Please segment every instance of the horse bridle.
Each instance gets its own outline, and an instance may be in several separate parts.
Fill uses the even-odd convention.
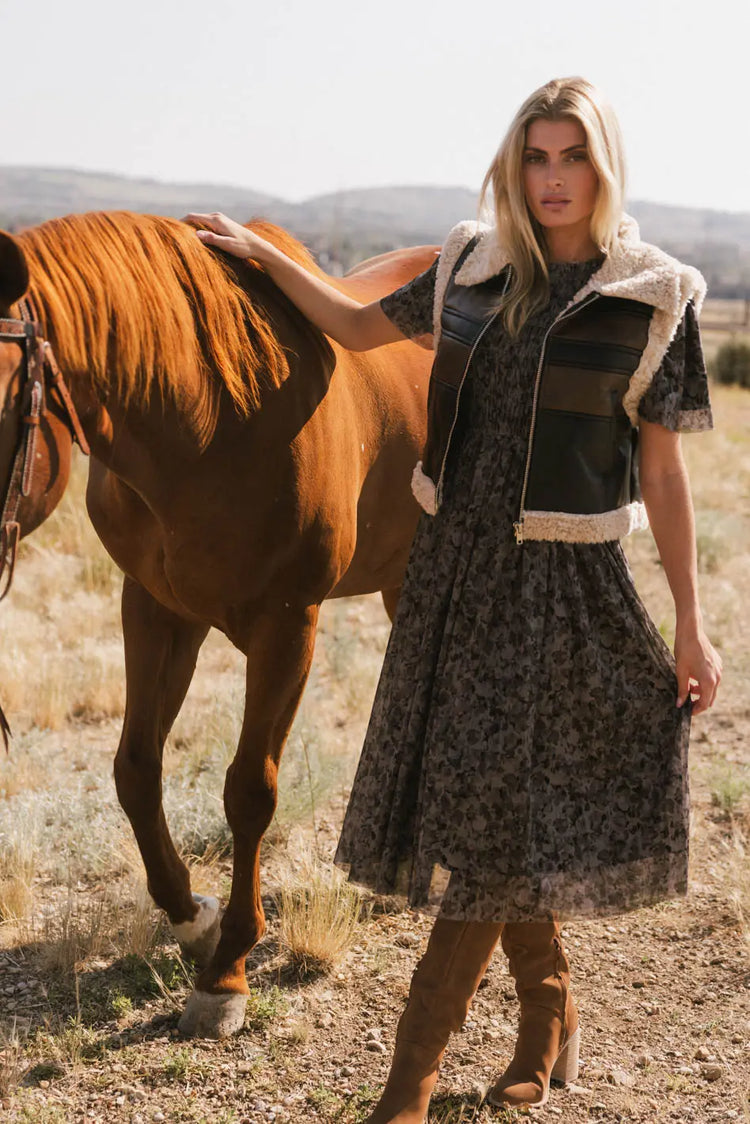
[[[8,594],[12,583],[20,531],[18,510],[21,499],[32,494],[38,430],[45,415],[48,392],[56,392],[67,415],[72,436],[87,456],[90,450],[73,402],[55,358],[51,345],[43,336],[43,330],[31,298],[26,296],[19,303],[20,319],[0,318],[0,342],[20,343],[23,353],[19,394],[22,414],[18,440],[13,456],[10,478],[3,500],[0,518],[0,585],[5,580],[0,596],[0,601]],[[0,730],[7,747],[8,723],[0,708]]]

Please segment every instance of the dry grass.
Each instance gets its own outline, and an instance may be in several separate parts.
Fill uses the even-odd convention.
[[[151,956],[164,936],[162,919],[156,910],[147,888],[145,878],[141,877],[137,882],[126,912],[121,916],[117,939],[117,945],[121,956],[131,955],[145,959]]]
[[[41,943],[41,963],[44,971],[69,973],[83,965],[89,958],[116,955],[117,949],[112,938],[119,927],[116,923],[117,902],[111,891],[105,890],[95,894],[79,895],[73,887],[69,886],[66,898],[61,907],[43,916],[34,928]]]
[[[24,920],[30,915],[33,901],[33,881],[37,860],[37,856],[31,840],[27,838],[0,850],[0,923],[11,923],[15,925]]]
[[[50,1027],[51,1033],[47,1036],[49,1065],[59,1072],[74,1076],[92,1059],[103,1056],[104,1048],[100,1035],[83,1021],[77,992],[77,1013],[63,1022],[58,1021]]]
[[[175,1013],[181,1013],[184,1005],[185,992],[178,997],[174,993],[176,975],[177,979],[177,986],[183,986],[189,991],[192,986],[192,977],[190,969],[178,951],[170,963],[170,981],[166,980],[164,976],[154,962],[147,960],[149,971],[160,996],[164,1003]]]
[[[70,486],[53,516],[29,539],[21,543],[13,591],[0,616],[0,689],[4,708],[9,715],[14,733],[35,729],[62,730],[73,720],[90,721],[122,716],[124,703],[124,678],[119,616],[119,572],[104,550],[86,515],[84,500],[86,464],[81,456],[74,459]]]
[[[141,860],[134,840],[128,836],[119,848],[120,876],[94,886],[78,881],[70,872],[64,899],[51,910],[32,918],[27,929],[27,938],[40,943],[42,960],[47,970],[68,973],[77,969],[91,959],[133,956],[148,960],[164,937],[164,920],[156,909],[148,892]]]
[[[11,1095],[20,1083],[28,1067],[23,1040],[14,1021],[8,1030],[0,1026],[0,1106],[8,1105]]]
[[[0,849],[3,876],[0,880],[0,918],[8,930],[6,942],[15,938],[37,949],[40,968],[45,972],[69,974],[93,958],[134,956],[148,958],[163,938],[162,921],[148,893],[139,855],[132,840],[124,841],[120,850],[121,875],[98,885],[80,881],[71,862],[64,892],[56,893],[52,901],[34,892],[34,879],[41,864],[37,827],[32,823],[21,823],[13,841]]]
[[[431,1108],[430,1117],[431,1124],[479,1124],[480,1121],[492,1119],[495,1124],[504,1124],[518,1118],[516,1114],[507,1113],[503,1110],[493,1110],[490,1118],[490,1110],[483,1111],[480,1106],[463,1103],[452,1103],[448,1102],[442,1105],[438,1103]]]
[[[733,906],[742,933],[750,954],[750,841],[746,827],[739,821],[733,821],[731,835],[726,842],[727,860],[724,872],[725,891]]]
[[[709,787],[712,804],[728,816],[732,816],[739,811],[750,793],[750,775],[740,771],[737,767],[725,762],[714,767],[709,777]]]
[[[110,717],[121,717],[124,712],[125,690],[122,656],[108,651],[89,655],[69,649],[45,653],[40,660],[38,652],[30,653],[26,635],[24,645],[3,650],[0,660],[0,680],[2,684],[4,704],[8,712],[14,715],[13,727],[24,729],[35,728],[59,731],[71,720],[96,721]]]
[[[134,889],[123,885],[95,890],[77,890],[70,886],[63,903],[41,916],[32,918],[26,929],[26,941],[38,942],[40,967],[47,972],[57,972],[67,976],[91,960],[117,959],[131,955],[147,960],[164,938],[161,919],[143,881]]]
[[[26,754],[18,752],[14,746],[14,753],[0,754],[0,801],[8,800],[22,793],[28,793],[43,787],[47,781],[47,772],[39,763],[29,758]]]
[[[280,939],[293,966],[303,975],[330,971],[355,943],[362,919],[363,906],[361,894],[348,883],[338,869],[307,852],[283,877],[276,896],[280,921]]]
[[[82,721],[95,722],[108,718],[121,718],[124,712],[125,700],[125,685],[124,666],[122,660],[112,660],[100,654],[82,658],[78,665],[77,674],[72,695],[73,701],[69,703],[68,716]]]

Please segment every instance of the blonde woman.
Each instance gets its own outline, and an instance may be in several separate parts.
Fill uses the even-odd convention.
[[[711,414],[696,317],[706,288],[700,274],[640,240],[636,224],[623,213],[624,163],[616,118],[595,87],[577,78],[552,81],[531,95],[518,112],[484,182],[494,201],[494,224],[462,223],[451,232],[434,267],[380,302],[361,307],[312,277],[254,235],[221,216],[197,216],[212,228],[200,236],[209,244],[257,259],[310,319],[344,345],[364,350],[402,337],[435,338],[426,448],[412,483],[425,512],[419,524],[337,853],[352,879],[381,892],[404,892],[413,907],[439,912],[399,1024],[391,1072],[369,1124],[423,1124],[448,1035],[459,1028],[500,938],[520,1000],[520,1026],[513,1059],[488,1093],[493,1105],[544,1104],[552,1076],[569,1081],[577,1072],[580,1033],[559,920],[612,914],[686,893],[688,838],[687,748],[691,717],[713,704],[721,663],[703,630],[698,598],[692,502],[678,432],[710,429]],[[676,606],[674,658],[636,594],[619,539],[649,520]]]

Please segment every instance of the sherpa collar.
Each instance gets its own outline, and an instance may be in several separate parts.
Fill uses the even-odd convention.
[[[641,301],[654,309],[649,330],[648,343],[623,399],[623,406],[634,425],[638,425],[638,404],[660,364],[684,314],[688,302],[693,300],[697,314],[701,310],[707,286],[699,271],[678,261],[657,247],[641,241],[638,225],[631,216],[623,215],[616,244],[600,266],[565,307],[569,308],[592,293]],[[508,255],[499,242],[496,228],[472,221],[462,221],[450,231],[440,255],[435,285],[434,310],[434,347],[440,339],[442,306],[453,269],[467,243],[477,234],[480,239],[455,276],[456,283],[463,286],[478,284],[495,276],[508,264]]]
[[[571,300],[575,304],[590,292],[642,301],[674,317],[681,317],[689,300],[693,300],[699,313],[707,286],[697,269],[683,264],[657,247],[641,241],[637,222],[630,215],[623,215],[617,243],[585,285]],[[454,243],[462,249],[470,238],[478,233],[479,241],[454,277],[457,284],[467,286],[483,282],[498,274],[509,263],[508,255],[499,242],[496,228],[465,220],[450,231],[444,250],[446,257],[456,259],[449,251],[449,243]]]

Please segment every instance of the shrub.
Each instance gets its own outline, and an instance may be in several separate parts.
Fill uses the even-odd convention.
[[[283,878],[277,898],[280,920],[280,944],[286,948],[291,963],[302,976],[329,972],[355,942],[363,907],[362,897],[358,890],[348,883],[340,871],[311,855],[306,855],[297,870],[289,869]]]
[[[713,374],[718,382],[725,385],[737,385],[750,389],[750,344],[732,339],[721,345],[716,354],[713,366]]]

